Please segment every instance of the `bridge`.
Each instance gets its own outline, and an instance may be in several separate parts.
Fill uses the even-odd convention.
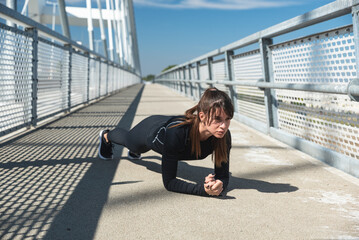
[[[358,104],[357,66],[358,18],[356,1],[339,0],[294,18],[189,61],[158,75],[152,84],[141,83],[141,73],[136,52],[135,35],[127,38],[128,50],[105,56],[47,28],[41,24],[0,4],[0,17],[17,25],[1,24],[0,79],[1,83],[0,146],[0,239],[7,239],[220,239],[355,239],[359,237]],[[236,112],[231,124],[232,144],[230,167],[231,177],[228,192],[222,197],[201,197],[169,192],[163,187],[161,175],[161,156],[151,151],[138,161],[127,159],[127,150],[115,145],[114,161],[102,161],[97,156],[98,134],[101,129],[120,127],[128,129],[146,117],[155,114],[178,115],[194,105],[204,90],[210,86],[215,86],[227,92],[232,98]],[[284,43],[272,44],[272,37],[337,17],[352,13],[353,25],[295,39]],[[201,161],[184,161],[179,164],[178,177],[187,181],[202,183],[204,177],[213,171],[213,162],[209,158]],[[256,42],[259,49],[238,53],[238,50]],[[124,1],[125,10],[131,12],[131,1]]]

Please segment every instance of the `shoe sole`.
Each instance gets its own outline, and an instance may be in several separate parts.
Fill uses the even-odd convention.
[[[98,149],[98,153],[99,159],[100,157],[103,161],[104,160],[108,161],[114,159],[112,158],[107,158],[101,155],[100,150],[101,150],[102,138],[102,133],[106,130],[102,130],[99,135],[99,141],[100,143]]]
[[[131,154],[129,154],[130,152],[129,150],[127,156],[130,160],[141,160],[142,159],[141,155],[139,158],[135,158],[129,155]]]

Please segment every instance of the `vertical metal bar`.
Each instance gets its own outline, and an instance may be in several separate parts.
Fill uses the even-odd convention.
[[[187,84],[188,83],[184,83],[185,96],[189,95],[188,94],[187,91],[188,93]],[[186,69],[184,66],[182,69],[183,75],[183,79],[186,79]]]
[[[260,39],[259,41],[261,58],[262,62],[262,68],[263,78],[265,82],[269,82],[273,81],[272,73],[271,68],[272,63],[271,59],[271,55],[269,46],[273,43],[272,39]],[[273,100],[275,95],[274,94],[274,90],[268,89],[264,89],[264,102],[266,110],[266,115],[267,131],[269,132],[270,128],[275,126],[274,119],[274,113],[277,111],[273,111]]]
[[[67,44],[64,46],[68,49],[69,53],[69,58],[68,75],[68,82],[69,80],[68,89],[68,111],[72,110],[71,109],[71,101],[72,85],[72,49],[71,45]]]
[[[134,51],[135,65],[136,73],[139,75],[141,75],[141,68],[139,56],[138,43],[137,38],[136,23],[134,17],[134,13],[133,2],[134,1],[130,0],[128,2],[128,10],[131,27],[131,31],[133,42],[133,46],[132,46]]]
[[[93,30],[92,13],[92,9],[91,0],[86,0],[86,6],[88,14],[87,20],[87,24],[89,37],[89,47],[92,52],[94,49],[94,43]]]
[[[208,80],[213,80],[213,73],[212,69],[213,57],[208,57],[207,60],[208,77]],[[213,87],[213,84],[210,84],[210,87]]]
[[[356,65],[356,76],[359,77],[359,6],[357,5],[352,7],[352,14],[353,30],[355,47]]]
[[[190,63],[188,66],[188,78],[190,81],[190,95],[192,99],[194,97],[193,92],[193,86],[191,80],[192,80],[191,65]]]
[[[97,2],[99,13],[99,19],[100,17],[99,21],[100,27],[101,38],[103,45],[104,50],[104,54],[107,60],[108,58],[108,54],[107,43],[105,33],[102,14],[102,9],[100,0],[97,0]]]
[[[198,80],[201,80],[200,71],[200,61],[197,61],[196,63],[196,67]],[[201,85],[202,84],[198,83],[198,99],[202,98],[201,97],[202,91]]]
[[[6,6],[9,8],[15,10],[13,11],[17,11],[17,0],[6,0]],[[8,20],[6,20],[6,24],[9,26],[17,28],[15,27],[17,27],[16,24],[15,24],[12,22]]]
[[[70,33],[68,21],[67,14],[65,8],[65,1],[63,0],[58,0],[58,2],[60,13],[62,27],[63,33],[67,38],[71,39],[71,35]]]
[[[183,93],[183,84],[180,80],[179,84],[180,88],[180,92]],[[181,79],[180,69],[178,69],[177,72],[177,79]]]
[[[37,117],[37,110],[38,90],[38,33],[36,28],[27,28],[26,31],[32,34],[32,85],[32,99],[31,103],[32,107],[31,114],[32,115],[31,120],[31,125],[36,128],[38,118]]]
[[[108,92],[109,82],[109,63],[110,62],[106,61],[106,90],[105,95],[108,95],[109,91]]]
[[[234,52],[232,51],[226,51],[225,54],[225,62],[227,77],[229,81],[233,81],[234,80],[233,71],[232,57],[234,54]],[[232,100],[235,112],[239,113],[238,112],[238,107],[237,94],[235,88],[237,87],[233,85],[228,87],[230,91],[230,96]]]
[[[98,93],[98,97],[101,97],[101,58],[96,59],[99,61],[99,76],[98,74],[99,80],[99,86]]]
[[[113,50],[114,50],[113,46],[113,42],[112,27],[112,22],[110,17],[108,15],[107,18],[108,34],[109,45],[110,59],[112,61],[114,61],[114,54]],[[106,0],[106,8],[109,15],[111,11],[110,7],[110,4],[109,0]]]

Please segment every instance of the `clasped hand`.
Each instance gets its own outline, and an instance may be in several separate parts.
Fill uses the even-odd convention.
[[[218,196],[223,190],[223,183],[221,180],[215,179],[215,175],[211,174],[209,174],[205,179],[204,188],[207,193],[208,194],[214,196]]]

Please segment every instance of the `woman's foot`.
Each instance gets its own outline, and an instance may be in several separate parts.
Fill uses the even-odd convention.
[[[133,152],[132,153],[129,149],[128,154],[128,158],[131,160],[141,160],[141,154],[137,154]]]
[[[107,132],[108,134],[109,130],[102,130],[99,135],[99,150],[98,154],[101,159],[106,160],[112,160],[113,158],[112,144],[108,141],[107,136]]]

